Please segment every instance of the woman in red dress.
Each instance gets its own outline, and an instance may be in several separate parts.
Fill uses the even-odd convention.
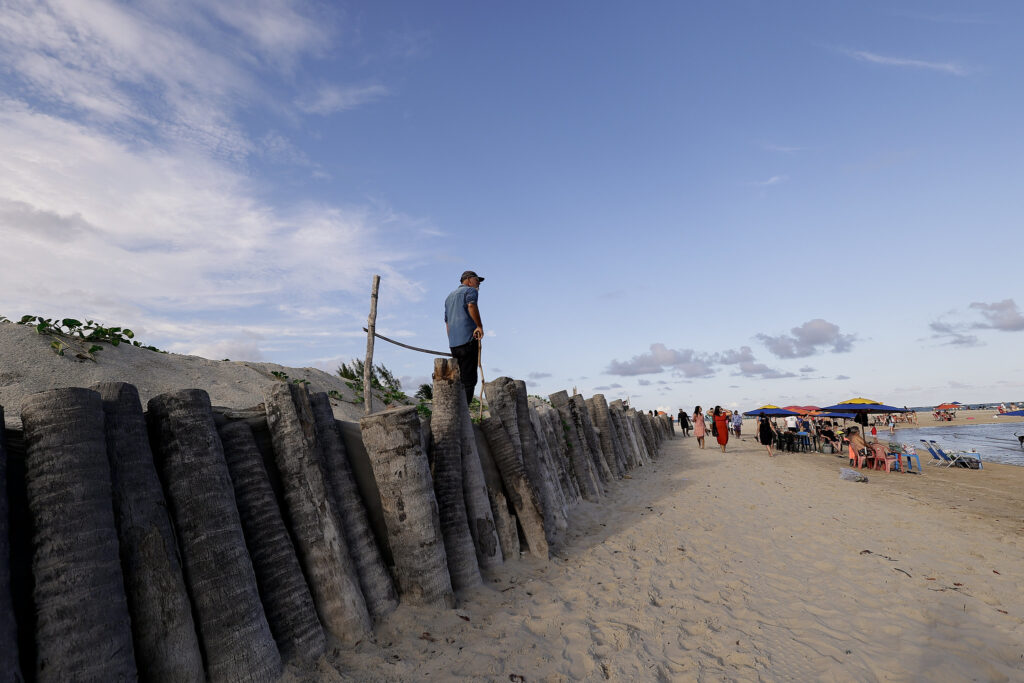
[[[723,453],[726,452],[726,446],[729,437],[728,422],[728,414],[722,410],[720,406],[715,406],[713,414],[713,419],[717,435],[716,437]]]

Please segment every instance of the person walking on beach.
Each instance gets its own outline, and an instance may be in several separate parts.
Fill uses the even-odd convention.
[[[463,272],[460,281],[460,286],[449,294],[445,302],[445,316],[446,330],[452,355],[458,364],[462,383],[466,394],[467,404],[472,402],[477,380],[477,367],[479,360],[479,343],[484,335],[478,304],[478,287],[485,278],[479,276],[473,271],[468,270]]]
[[[737,411],[738,412],[733,413],[731,420],[734,434],[737,437],[741,437],[741,433],[743,418],[741,414]]]
[[[696,406],[693,415],[693,433],[697,440],[700,448],[703,449],[706,435],[706,425],[702,411],[701,406]]]
[[[714,409],[713,418],[717,441],[720,446],[722,452],[725,453],[729,437],[729,418],[727,412],[723,411],[721,407],[716,405]]]
[[[772,444],[774,437],[774,431],[769,417],[763,414],[758,417],[758,427],[757,432],[760,443],[766,446],[769,457],[773,457]]]
[[[687,414],[681,409],[680,409],[677,417],[680,428],[684,437],[688,437],[690,429],[689,420]]]

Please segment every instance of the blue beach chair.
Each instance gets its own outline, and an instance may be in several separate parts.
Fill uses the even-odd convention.
[[[952,454],[948,454],[934,441],[930,441],[932,446],[938,454],[944,461],[948,462],[948,466],[956,466],[974,469],[983,469],[983,467],[980,454],[974,452],[952,451]]]
[[[920,440],[924,447],[933,458],[932,465],[948,466],[947,461],[942,459],[936,452],[929,442],[923,439]]]

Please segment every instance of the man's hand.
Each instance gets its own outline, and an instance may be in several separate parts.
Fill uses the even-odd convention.
[[[484,334],[484,331],[482,327],[479,326],[474,329],[472,337],[476,340],[479,340],[483,338]]]

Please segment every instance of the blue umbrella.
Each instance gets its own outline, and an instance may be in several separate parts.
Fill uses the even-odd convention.
[[[746,416],[759,416],[764,415],[776,417],[793,416],[797,416],[798,413],[769,404],[742,414]]]
[[[856,417],[856,413],[840,412],[823,412],[814,416],[817,417],[827,417],[832,418],[853,419]]]
[[[830,406],[825,407],[820,410],[824,411],[872,414],[901,412],[910,412],[909,409],[900,408],[886,405],[878,402],[862,398],[855,398]]]

